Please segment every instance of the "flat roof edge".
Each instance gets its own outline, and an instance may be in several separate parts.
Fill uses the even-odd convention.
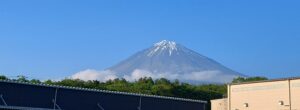
[[[292,80],[296,80],[300,79],[300,77],[290,77],[288,78],[271,79],[269,80],[253,81],[249,82],[233,83],[229,83],[228,85],[235,85],[250,84],[257,83],[270,82],[279,81]]]
[[[223,100],[227,100],[229,98],[223,98],[219,99],[213,99],[209,101],[216,101]]]
[[[39,108],[27,107],[13,106],[6,106],[0,105],[0,109],[6,109],[4,110],[8,109],[7,110],[11,109],[12,110],[17,110],[15,109],[20,110],[52,110],[54,109],[46,108]]]

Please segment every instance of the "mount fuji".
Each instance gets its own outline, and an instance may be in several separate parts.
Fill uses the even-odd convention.
[[[103,71],[87,70],[79,72],[72,76],[72,78],[76,78],[90,80],[96,80],[94,79],[102,80],[106,80],[116,78],[124,78],[130,81],[134,81],[142,77],[151,77],[155,79],[160,78],[166,78],[172,80],[178,79],[183,82],[194,83],[194,84],[205,83],[226,83],[230,82],[234,78],[245,75],[239,73],[234,71],[211,59],[172,41],[164,40],[154,44],[152,47],[141,51],[137,53],[125,60]]]

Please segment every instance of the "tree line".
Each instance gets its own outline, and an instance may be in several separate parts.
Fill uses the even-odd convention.
[[[205,84],[195,85],[187,83],[181,82],[179,80],[171,81],[167,79],[163,78],[157,79],[152,79],[151,77],[147,77],[141,78],[133,82],[130,82],[123,79],[118,78],[113,80],[109,80],[105,82],[101,82],[96,80],[92,80],[86,81],[78,79],[64,79],[59,81],[47,80],[43,81],[36,79],[29,79],[24,76],[19,76],[15,79],[11,79],[5,76],[0,76],[0,80],[10,80],[24,82],[34,83],[39,84],[41,83],[53,85],[67,86],[76,87],[105,90],[135,93],[154,95],[185,98],[192,99],[200,100],[204,100],[209,102],[213,99],[217,99],[226,97],[227,93],[227,84]],[[268,79],[264,77],[248,77],[246,78],[242,77],[238,77],[231,82],[235,83],[239,83],[251,81],[266,80]]]

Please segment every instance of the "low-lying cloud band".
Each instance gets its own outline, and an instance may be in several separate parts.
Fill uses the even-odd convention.
[[[116,73],[110,70],[107,70],[99,71],[91,69],[86,69],[88,70],[81,71],[71,76],[72,79],[90,80],[98,80],[104,82],[110,80],[112,80],[118,78],[123,78],[127,80],[128,81],[135,81],[141,78],[146,77],[150,77],[154,79],[165,78],[170,80],[174,80],[177,79],[182,81],[193,82],[207,82],[224,83],[229,82],[236,76],[230,75],[221,75],[223,74],[219,71],[217,71],[211,70],[213,71],[207,71],[195,72],[184,74],[161,73],[153,73],[149,71],[145,70],[137,69],[135,70],[131,73],[126,75],[120,76]],[[218,78],[222,78],[223,79],[218,79]]]

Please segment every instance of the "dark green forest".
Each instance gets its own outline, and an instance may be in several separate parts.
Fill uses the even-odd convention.
[[[105,82],[101,82],[96,80],[90,81],[85,81],[78,79],[64,79],[59,81],[55,81],[51,80],[41,81],[37,79],[28,79],[24,76],[19,76],[15,79],[11,79],[5,76],[0,76],[0,80],[10,80],[24,82],[34,83],[38,84],[43,83],[53,85],[69,86],[96,89],[115,91],[126,92],[145,94],[154,95],[166,96],[193,99],[209,101],[212,99],[217,99],[221,98],[226,97],[227,91],[227,84],[206,84],[194,85],[186,83],[180,82],[179,80],[171,81],[167,79],[163,78],[159,79],[153,79],[148,77],[142,78],[136,81],[132,82],[127,81],[124,79],[118,79],[110,80]],[[253,81],[264,80],[268,79],[264,77],[247,77],[249,78],[238,77],[231,82],[235,83],[239,83]]]

